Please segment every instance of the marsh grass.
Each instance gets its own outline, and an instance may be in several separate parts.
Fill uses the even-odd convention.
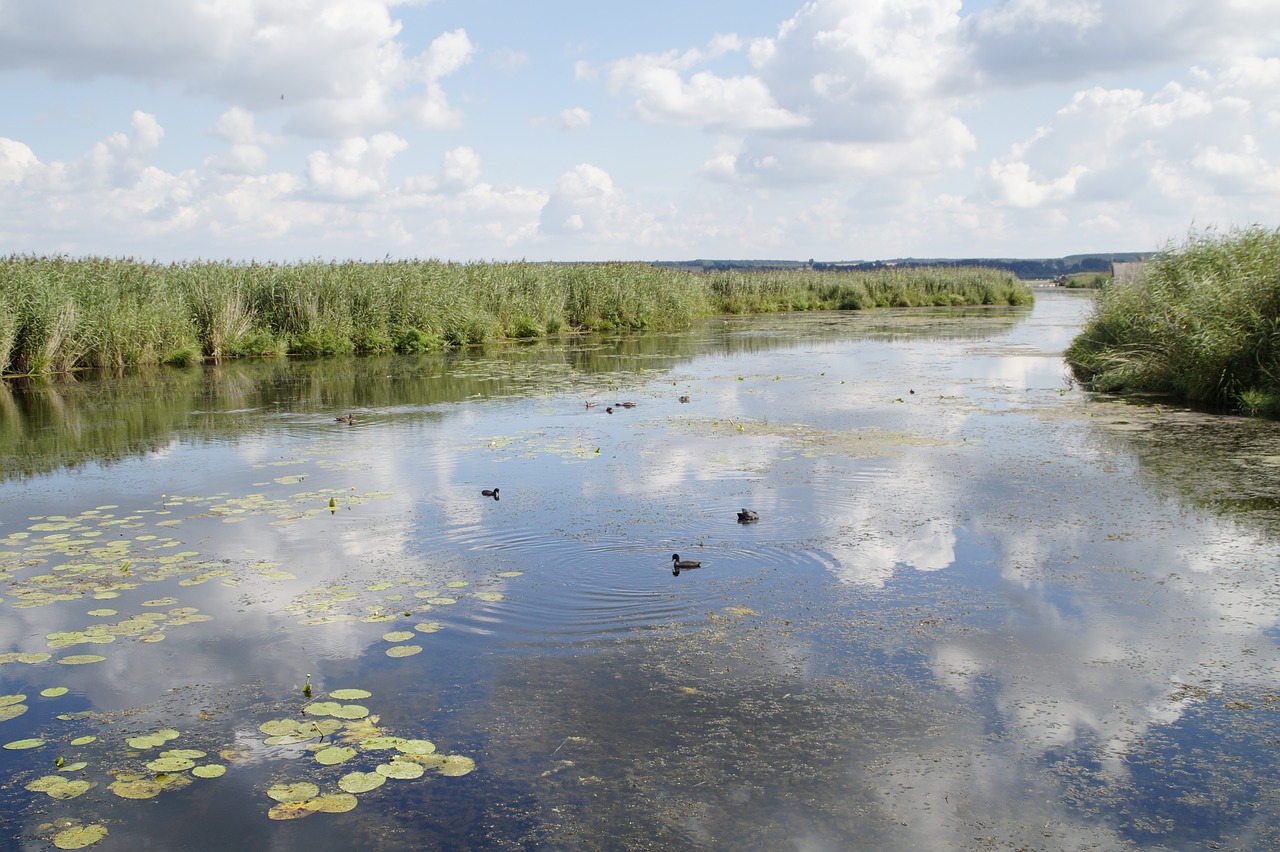
[[[1170,246],[1147,265],[1139,282],[1115,282],[1099,293],[1093,314],[1064,354],[1075,376],[1089,387],[1105,392],[1163,392],[1190,402],[1280,417],[1280,232],[1253,228],[1222,234],[1192,234],[1182,246]]]
[[[1031,290],[1007,273],[991,270],[928,268],[858,272],[811,271],[699,273],[639,263],[559,264],[414,261],[359,263],[246,264],[199,262],[165,265],[125,260],[12,257],[0,260],[0,372],[35,376],[84,368],[118,369],[145,364],[183,364],[243,356],[417,353],[507,339],[528,339],[568,333],[680,328],[714,314],[949,305],[1015,305],[1030,302]]]

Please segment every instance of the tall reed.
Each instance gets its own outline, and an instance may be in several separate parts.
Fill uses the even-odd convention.
[[[702,273],[636,263],[561,264],[406,261],[375,263],[309,262],[291,265],[202,262],[162,265],[123,260],[11,257],[0,260],[0,372],[35,374],[61,372],[81,367],[119,367],[148,363],[176,363],[250,355],[324,355],[430,351],[447,347],[575,332],[677,328],[718,313],[966,304],[1021,304],[1030,300],[1030,290],[1007,273],[972,269],[919,269],[856,273],[818,271]]]
[[[1236,229],[1224,234],[1192,233],[1182,246],[1169,245],[1148,265],[1139,281],[1113,283],[1100,293],[1090,320],[1065,353],[1075,377],[1098,391],[1167,393],[1188,401],[1222,407],[1235,407],[1254,413],[1280,417],[1280,230]]]

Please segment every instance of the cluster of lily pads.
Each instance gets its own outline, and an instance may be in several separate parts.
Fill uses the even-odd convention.
[[[267,791],[267,795],[277,803],[269,809],[268,816],[275,820],[296,819],[320,812],[333,813],[349,811],[358,804],[357,794],[370,792],[390,780],[415,780],[432,771],[445,776],[466,775],[476,767],[474,761],[466,756],[440,754],[429,740],[405,738],[391,734],[378,725],[379,717],[372,715],[368,707],[350,702],[369,698],[371,693],[361,689],[340,689],[329,693],[329,700],[318,700],[305,705],[302,719],[290,718],[273,719],[259,725],[265,746],[304,745],[318,766],[357,766],[336,779],[336,790],[324,791],[312,781],[276,782]]]
[[[385,581],[371,584],[359,592],[341,584],[331,584],[307,590],[283,609],[298,617],[302,625],[317,625],[341,622],[383,623],[415,618],[435,608],[452,606],[467,598],[488,602],[502,601],[505,596],[499,592],[485,590],[465,592],[472,583],[461,580],[445,582],[443,592],[438,582],[404,577],[393,582]],[[393,645],[385,653],[393,658],[411,656],[424,650],[418,644],[403,644],[420,634],[430,634],[442,629],[443,625],[436,621],[419,621],[409,630],[397,630],[386,633],[382,638]],[[496,574],[499,579],[511,579],[523,575],[518,571],[507,571]],[[369,595],[390,592],[374,602],[370,600]]]

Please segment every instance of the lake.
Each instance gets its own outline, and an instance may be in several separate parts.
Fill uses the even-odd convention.
[[[183,849],[1251,849],[1280,847],[1280,498],[1280,424],[1090,395],[1071,383],[1060,354],[1080,327],[1089,296],[1042,289],[1033,308],[891,310],[716,319],[683,332],[526,344],[419,357],[255,362],[0,389],[0,841],[4,848]],[[702,565],[673,572],[672,554]]]

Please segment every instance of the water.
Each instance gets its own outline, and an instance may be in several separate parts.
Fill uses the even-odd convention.
[[[1088,302],[1075,294],[1043,291],[1034,309],[885,312],[728,319],[680,333],[415,358],[263,364],[1,391],[0,495],[0,703],[28,708],[0,723],[3,743],[43,742],[0,752],[7,848],[43,848],[69,826],[102,826],[95,849],[600,849],[1091,849],[1266,848],[1280,839],[1276,781],[1280,516],[1273,493],[1280,453],[1278,425],[1096,398],[1070,384],[1060,358]],[[280,805],[267,791],[276,784],[315,783],[310,811]],[[321,798],[380,766],[384,775],[425,773],[333,799]],[[282,720],[330,726],[299,743],[267,739]],[[149,763],[176,748],[217,778]],[[49,776],[96,785],[72,798],[51,797]],[[333,700],[356,719],[313,714],[341,688],[370,694]],[[415,757],[406,740],[429,740],[446,760]],[[672,575],[672,553],[704,565]],[[736,522],[741,507],[759,511],[758,523]],[[176,731],[161,745],[129,738]]]

